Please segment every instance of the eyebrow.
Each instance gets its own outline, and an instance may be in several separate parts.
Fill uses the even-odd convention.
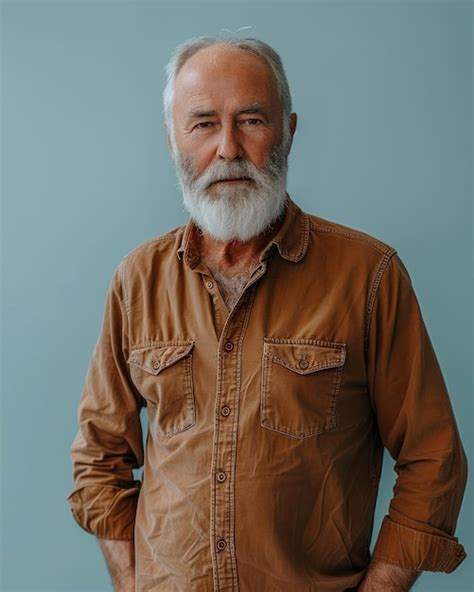
[[[238,110],[235,114],[238,115],[246,113],[261,113],[265,115],[266,115],[266,111],[261,103],[256,102]]]
[[[266,116],[266,111],[261,103],[256,102],[243,107],[234,112],[234,117],[242,114],[249,114],[260,113]],[[187,121],[189,122],[195,119],[205,118],[207,117],[216,116],[218,113],[214,110],[205,110],[197,109],[199,110],[194,110],[188,113]]]

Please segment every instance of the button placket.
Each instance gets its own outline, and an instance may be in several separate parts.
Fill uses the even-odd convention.
[[[235,475],[237,440],[237,428],[241,374],[241,347],[249,318],[255,293],[247,284],[245,298],[241,297],[239,301],[228,315],[221,333],[218,356],[217,379],[218,386],[215,412],[216,416],[212,464],[213,482],[211,488],[211,537],[214,583],[214,589],[238,590],[238,580],[234,538],[235,526]]]
[[[214,501],[211,505],[211,519],[214,524],[212,535],[216,552],[214,560],[214,572],[215,590],[232,581],[232,590],[237,590],[236,562],[233,544],[233,525],[234,515],[232,491],[235,485],[233,480],[232,469],[234,462],[236,443],[234,425],[236,418],[231,416],[231,404],[223,404],[217,411],[222,418],[230,418],[218,423],[215,428],[219,430],[218,443],[213,460],[214,480],[215,484],[212,489],[212,497]],[[240,335],[232,327],[232,338],[225,339],[225,333],[231,334],[228,319],[223,330],[221,345],[220,366],[217,371],[221,373],[221,385],[219,391],[222,399],[227,400],[232,403],[232,408],[238,408],[238,402],[234,401],[233,397],[238,397],[238,389],[235,383],[237,359],[239,349]],[[238,313],[231,316],[236,320],[240,317]],[[241,314],[247,315],[246,311],[241,309]],[[239,321],[236,326],[242,327]]]

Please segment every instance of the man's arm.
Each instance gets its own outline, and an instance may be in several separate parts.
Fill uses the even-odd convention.
[[[103,554],[116,592],[135,592],[135,564],[134,545],[133,541],[109,540],[98,538],[98,542]]]
[[[115,548],[126,548],[133,541],[136,510],[141,483],[133,478],[133,469],[142,467],[144,458],[140,412],[143,400],[132,384],[127,367],[129,348],[129,326],[123,278],[123,261],[115,271],[109,286],[101,331],[92,356],[78,410],[79,428],[71,448],[75,487],[68,497],[71,510],[75,519],[83,529],[101,539],[126,542],[120,546],[118,542]]]
[[[454,534],[466,483],[467,464],[446,386],[406,268],[395,252],[379,270],[369,310],[369,323],[367,333],[367,376],[369,393],[376,417],[381,440],[395,461],[395,470],[398,475],[388,513],[384,518],[375,546],[367,579],[367,585],[380,576],[384,568],[374,562],[380,562],[405,569],[452,572],[466,555]]]
[[[358,589],[359,592],[395,592],[408,592],[420,574],[420,572],[411,568],[405,568],[393,565],[380,561],[375,560],[371,562],[365,577]]]

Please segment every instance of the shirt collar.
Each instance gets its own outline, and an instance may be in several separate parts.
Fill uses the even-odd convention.
[[[260,258],[262,261],[275,244],[281,257],[287,260],[295,263],[301,260],[305,255],[308,248],[309,230],[309,220],[305,213],[299,207],[290,197],[287,192],[286,196],[284,220],[276,235],[271,239],[263,251]],[[195,246],[194,233],[198,231],[196,224],[190,218],[185,226],[179,246],[176,252],[178,259],[182,260],[192,269],[200,262],[200,255]]]

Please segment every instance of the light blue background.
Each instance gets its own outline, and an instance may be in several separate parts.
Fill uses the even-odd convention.
[[[471,177],[472,147],[472,5],[467,2],[397,2],[267,3],[49,2],[6,2],[2,5],[3,278],[3,382],[1,442],[2,504],[2,590],[59,591],[112,589],[95,539],[76,526],[65,499],[72,486],[69,447],[77,428],[76,407],[93,347],[98,335],[107,287],[115,267],[126,252],[145,240],[186,221],[166,144],[160,111],[165,65],[174,46],[188,37],[251,25],[242,35],[253,35],[273,44],[283,57],[299,119],[290,165],[289,192],[305,210],[373,234],[397,248],[410,273],[449,389],[467,452],[472,452],[472,286],[470,281],[472,244]],[[472,487],[467,492],[456,532],[470,556],[451,576],[425,573],[415,587],[416,591],[472,591]],[[394,473],[387,463],[381,487],[375,533],[390,499]]]

